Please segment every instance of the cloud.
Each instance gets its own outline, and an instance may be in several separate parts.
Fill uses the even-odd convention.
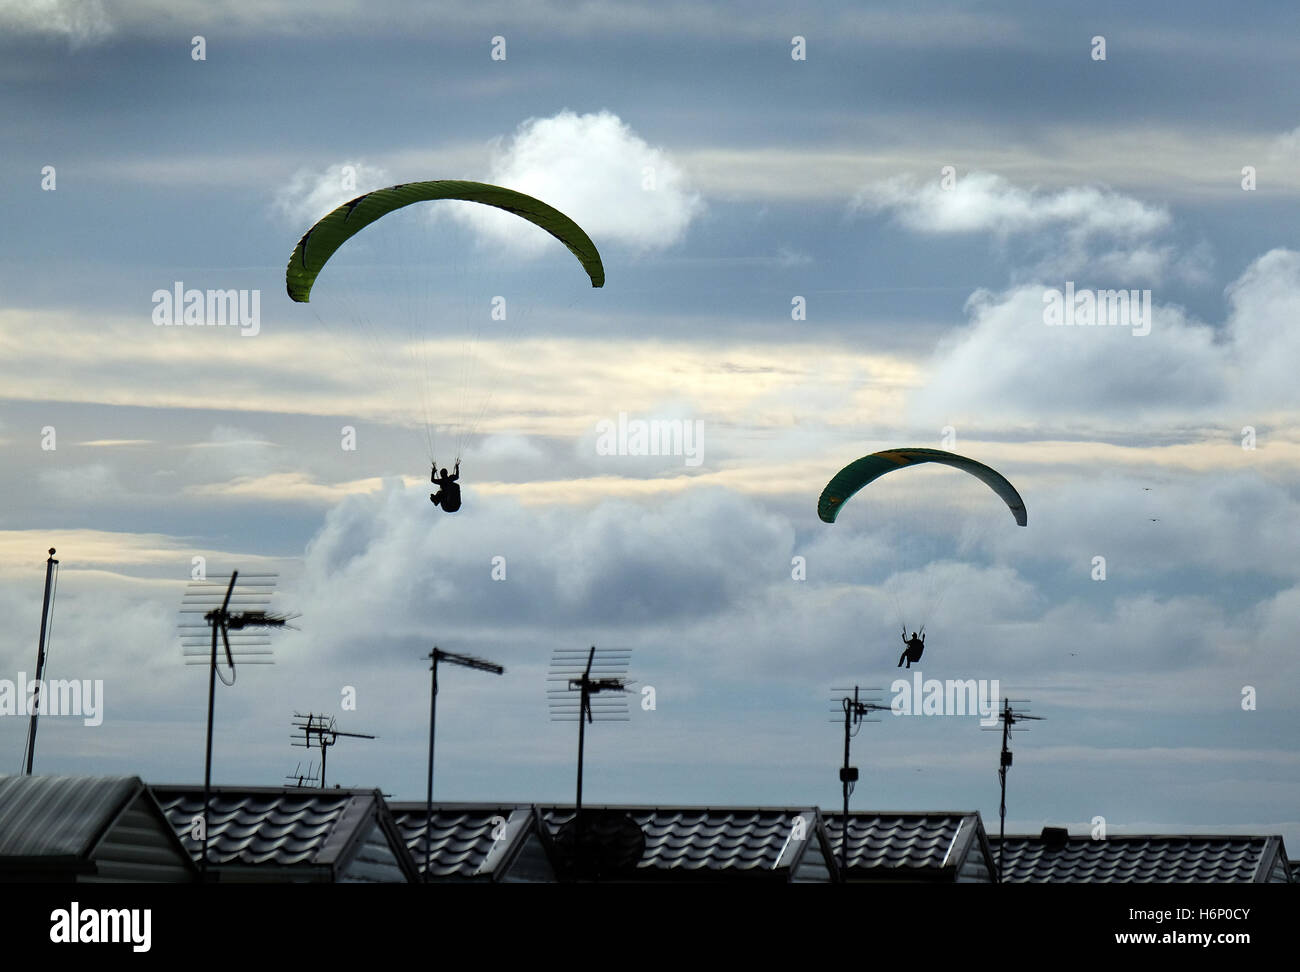
[[[1278,249],[1259,257],[1226,289],[1230,311],[1220,333],[1175,306],[1153,303],[1150,333],[1141,337],[1133,327],[1063,327],[1044,324],[1044,295],[1050,284],[1023,285],[998,294],[980,290],[967,301],[968,325],[940,344],[909,406],[917,423],[956,424],[963,421],[988,426],[1002,421],[1045,429],[1062,426],[1066,414],[1075,430],[1118,425],[1149,428],[1223,421],[1225,413],[1254,415],[1257,424],[1294,412],[1294,362],[1300,358],[1300,331],[1294,325],[1300,310],[1300,252]]]
[[[103,462],[79,467],[44,471],[39,476],[42,485],[57,497],[64,500],[81,501],[92,498],[97,502],[122,496],[123,487],[114,469]]]
[[[1019,188],[997,174],[976,171],[958,178],[950,189],[935,180],[921,182],[896,176],[861,189],[850,203],[850,211],[890,213],[898,224],[913,232],[931,235],[988,234],[1009,250],[1013,236],[1030,261],[1030,269],[1019,273],[1020,278],[1090,273],[1120,281],[1113,286],[1131,285],[1131,281],[1159,281],[1172,271],[1181,279],[1197,283],[1208,279],[1209,250],[1201,245],[1186,257],[1173,244],[1155,244],[1150,238],[1171,228],[1172,221],[1168,210],[1107,189],[1091,186],[1074,186],[1051,192]]]
[[[101,41],[114,32],[114,27],[101,0],[0,0],[0,31],[8,33],[66,37],[74,49]]]
[[[684,172],[663,149],[650,146],[617,116],[607,111],[580,115],[567,110],[548,118],[531,118],[521,124],[513,136],[498,144],[485,181],[521,191],[546,201],[578,222],[599,246],[610,241],[645,250],[665,248],[679,241],[703,206],[700,196],[689,189]],[[485,238],[525,252],[543,252],[548,240],[507,213],[469,204],[457,206],[455,215]]]
[[[472,484],[465,485],[465,509],[453,517],[432,510],[423,484],[410,490],[388,481],[382,493],[349,497],[333,509],[307,549],[304,578],[311,597],[301,607],[318,642],[344,644],[372,628],[369,618],[384,617],[384,631],[396,635],[425,629],[435,620],[442,631],[467,634],[489,617],[492,627],[557,630],[572,625],[665,628],[686,619],[728,611],[754,578],[754,563],[767,558],[770,549],[788,549],[794,539],[789,527],[747,498],[723,489],[692,490],[652,506],[615,499],[600,503],[579,518],[563,506],[524,508],[512,499],[481,496]],[[505,579],[492,579],[493,557],[504,557]],[[774,577],[779,571],[759,569],[759,573]]]
[[[365,193],[389,185],[390,181],[385,169],[358,160],[332,164],[322,171],[298,170],[287,184],[277,191],[272,204],[273,211],[287,224],[304,232],[318,220],[338,206]]]
[[[504,27],[532,38],[684,38],[688,40],[721,35],[768,44],[773,36],[788,36],[792,28],[789,11],[781,4],[746,4],[742,16],[725,5],[702,5],[684,0],[595,0],[577,6],[557,0],[542,0],[522,5],[516,0],[485,0],[470,6],[450,0],[393,0],[380,6],[352,0],[231,0],[215,6],[205,0],[134,0],[115,11],[118,29],[133,36],[164,37],[169,24],[183,22],[197,29],[221,28],[226,36],[237,38],[273,34],[300,36],[304,17],[312,15],[316,35],[353,40],[370,34],[408,36],[414,31],[437,31],[459,40],[467,36],[486,39]],[[944,5],[942,11],[869,11],[854,9],[819,11],[817,36],[845,41],[867,41],[908,50],[986,47],[1030,48],[1036,36],[1014,18],[987,12],[971,13],[959,3]],[[32,31],[55,10],[59,19],[85,17],[84,7],[103,12],[100,0],[2,0],[15,8],[14,23]],[[20,16],[34,5],[42,16]],[[937,33],[933,26],[939,18],[948,28]]]
[[[861,190],[851,204],[853,209],[891,212],[902,226],[917,232],[937,234],[987,232],[1001,236],[1057,228],[1079,236],[1106,235],[1122,238],[1145,237],[1169,225],[1170,217],[1165,210],[1110,191],[1092,187],[1074,187],[1051,193],[1020,189],[994,173],[974,172],[957,178],[952,189],[945,189],[937,180],[920,183],[896,177]]]
[[[1044,285],[1020,286],[1002,294],[979,291],[967,301],[968,325],[941,345],[909,405],[916,422],[945,425],[1010,422],[1046,429],[1068,422],[1077,425],[1168,422],[1222,401],[1227,389],[1221,356],[1210,327],[1191,321],[1177,308],[1154,305],[1150,334],[1139,338],[1131,327],[1063,327],[1044,324]]]
[[[316,482],[309,475],[299,472],[283,472],[256,476],[237,476],[223,482],[209,483],[186,487],[184,491],[187,495],[197,497],[220,497],[226,499],[251,499],[259,503],[278,502],[289,504],[317,504],[326,505],[336,502],[348,493],[378,484],[373,481],[327,485]]]
[[[1294,406],[1297,383],[1297,364],[1300,360],[1300,260],[1300,252],[1275,248],[1256,260],[1226,289],[1229,305],[1229,314],[1226,329],[1231,345],[1231,365],[1235,373],[1234,398],[1243,409],[1272,410],[1285,403]]]
[[[151,445],[157,444],[155,440],[147,439],[103,439],[76,443],[78,446],[94,448],[112,448]]]
[[[251,431],[224,425],[214,427],[207,441],[191,444],[188,465],[195,475],[223,482],[230,480],[265,476],[277,471],[276,466],[284,460],[277,456],[278,446]]]
[[[181,563],[180,553],[188,553],[189,547],[179,539],[159,534],[133,533],[83,529],[48,530],[0,530],[0,570],[12,570],[17,573],[31,570],[43,559],[45,549],[52,545],[64,551],[62,558],[64,570],[103,570],[126,567],[136,570]],[[41,552],[41,559],[34,558],[37,552]]]

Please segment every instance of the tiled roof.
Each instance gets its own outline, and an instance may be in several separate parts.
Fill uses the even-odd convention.
[[[1008,836],[1005,840],[1004,881],[1026,883],[1250,883],[1268,880],[1281,848],[1280,838],[1260,836],[1117,835],[1098,840],[1085,836],[1070,836],[1046,831],[1040,836]],[[991,838],[995,863],[998,855],[998,840]]]
[[[519,830],[529,822],[529,809],[506,805],[476,805],[434,804],[431,846],[428,850],[432,859],[431,871],[434,878],[451,879],[485,878],[493,873],[499,860],[508,848],[501,845],[513,842]],[[420,872],[425,870],[426,852],[424,837],[427,820],[425,803],[402,802],[389,804],[403,841]]]
[[[0,857],[83,857],[89,852],[127,802],[144,788],[142,782],[136,777],[0,776]]]
[[[978,814],[971,812],[885,812],[881,813],[849,813],[847,867],[851,876],[868,872],[873,879],[912,879],[953,874],[964,862],[972,841],[976,841],[973,852],[982,853],[979,838],[981,834]],[[830,850],[837,864],[841,861],[842,814],[828,814],[823,818]]]
[[[434,805],[432,879],[446,881],[546,881],[578,879],[649,881],[746,880],[833,881],[839,861],[843,816],[808,807],[585,807],[583,828],[575,827],[573,806],[439,803]],[[420,802],[386,804],[378,790],[214,787],[208,850],[223,879],[372,881],[417,880],[424,863],[425,806]],[[0,777],[0,856],[20,871],[40,867],[99,874],[139,873],[139,880],[161,880],[139,863],[139,848],[167,850],[150,831],[152,818],[186,869],[199,853],[199,843],[189,837],[192,820],[202,812],[202,788],[193,785],[146,787],[135,777]],[[1287,860],[1280,836],[1120,835],[1097,841],[1048,827],[1041,836],[1011,836],[1004,841],[1008,882],[1189,882],[1230,883],[1297,880],[1300,868]],[[986,836],[977,812],[857,812],[848,816],[848,880],[988,880],[996,872],[997,840]]]
[[[243,788],[213,787],[209,820],[209,862],[218,866],[263,866],[335,868],[354,848],[376,815],[392,829],[394,844],[399,841],[379,790],[276,788],[248,787]],[[201,856],[201,842],[190,837],[191,821],[203,812],[203,790],[198,786],[160,786],[151,787],[176,832],[196,860]]]
[[[642,877],[704,872],[755,877],[785,875],[820,834],[818,810],[811,808],[704,808],[586,807],[596,816],[595,831],[609,859],[635,860],[631,867]],[[562,843],[575,814],[573,808],[537,808],[542,829],[553,848]],[[798,820],[804,839],[794,839]],[[630,821],[631,826],[617,826],[621,819]]]

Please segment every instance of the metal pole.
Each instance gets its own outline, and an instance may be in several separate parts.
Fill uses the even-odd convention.
[[[847,835],[849,816],[849,783],[847,770],[850,764],[850,723],[852,708],[847,696],[843,702],[845,717],[844,764],[845,774],[842,780],[843,800],[843,813],[841,847],[841,881],[847,880]]]
[[[576,812],[580,816],[582,806],[583,772],[586,712],[589,696],[586,676],[584,674],[582,682],[579,721],[579,745],[576,794]]]
[[[590,649],[587,665],[581,677],[580,692],[579,735],[579,744],[574,832],[574,846],[575,862],[582,861],[582,841],[584,828],[582,816],[582,789],[585,742],[585,726],[590,704],[590,681],[589,677],[594,658],[595,646]]]
[[[210,797],[210,784],[213,742],[213,715],[215,691],[215,676],[218,628],[215,622],[212,629],[206,738],[204,791],[204,822],[201,867],[201,875],[206,880],[208,859],[208,832]]]
[[[433,788],[435,731],[436,717],[436,700],[438,692],[437,669],[440,653],[439,649],[435,646],[431,654],[432,661],[431,673],[430,727],[426,800],[426,819],[425,842],[426,858],[425,881],[430,880],[431,866],[432,792]]]
[[[1005,847],[1006,786],[1007,759],[1008,755],[1007,747],[1011,715],[1009,704],[1004,706],[1003,721],[1002,751],[1000,758],[999,776],[1001,793],[1000,806],[1000,816],[998,870],[998,883],[1002,883],[1004,874],[1003,865],[1003,858]]]
[[[208,854],[210,803],[210,788],[214,725],[215,675],[217,660],[217,643],[218,629],[226,623],[227,611],[239,571],[232,571],[231,577],[226,595],[221,606],[211,619],[212,634],[210,662],[205,764],[203,834],[201,869],[201,879],[206,880],[208,861]]]
[[[54,559],[55,548],[49,548],[38,647],[38,651],[35,678],[35,692],[32,697],[32,709],[30,716],[27,755],[25,770],[26,775],[32,775],[39,708],[40,694],[45,662],[45,644],[50,603],[52,572],[58,561]]]
[[[577,778],[576,811],[580,817],[582,801],[582,784],[585,736],[585,722],[589,711],[590,699],[590,692],[589,675],[594,658],[595,646],[593,645],[590,650],[587,664],[582,676],[580,685],[579,742],[579,753]]]

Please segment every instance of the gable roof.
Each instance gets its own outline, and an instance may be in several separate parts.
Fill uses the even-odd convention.
[[[598,847],[606,868],[603,879],[645,881],[776,880],[832,880],[838,868],[840,818],[812,808],[590,806],[584,807],[588,831],[583,842]],[[891,812],[850,814],[850,880],[990,881],[994,872],[988,842],[977,812]],[[435,803],[433,823],[432,880],[511,880],[511,867],[526,845],[549,861],[557,874],[571,873],[574,807]],[[425,806],[421,801],[392,804],[394,817],[418,869],[424,869]]]
[[[212,787],[208,843],[209,865],[233,872],[240,869],[257,869],[268,875],[277,868],[313,874],[319,880],[342,880],[347,867],[360,855],[375,826],[379,829],[404,880],[417,880],[416,871],[379,790],[328,789],[322,790],[288,787]],[[192,821],[203,812],[203,787],[180,785],[157,785],[152,788],[173,827],[196,862],[201,858],[202,842],[189,837]]]
[[[0,856],[13,857],[57,856],[62,857],[85,857],[129,799],[143,788],[142,781],[133,777],[0,776]]]
[[[196,875],[190,859],[151,792],[138,777],[2,776],[0,780],[0,867],[7,871],[31,871],[34,877],[71,877],[113,873],[121,880],[191,880]]]
[[[432,837],[427,853],[431,861],[431,880],[499,880],[532,823],[531,807],[514,805],[434,803]],[[406,848],[420,873],[424,874],[426,863],[425,831],[427,823],[426,804],[422,802],[393,802],[389,807]]]
[[[962,880],[991,881],[996,872],[988,841],[978,811],[901,812],[850,812],[848,819],[847,874],[849,880],[953,881]],[[841,838],[844,828],[844,814],[827,814],[824,818],[830,852],[837,868],[842,860]]]
[[[542,881],[593,876],[575,867],[574,841],[589,849],[599,879],[621,881],[828,881],[837,878],[843,817],[810,807],[586,806],[581,833],[575,827],[573,806],[496,803],[440,803],[434,805],[431,881]],[[136,777],[0,777],[0,876],[12,879],[193,880],[200,844],[188,837],[193,819],[202,812],[203,788],[192,785],[147,787]],[[425,806],[422,801],[386,804],[379,790],[275,787],[215,787],[210,822],[210,861],[223,880],[420,881],[424,863]],[[1264,883],[1300,881],[1300,865],[1287,859],[1282,837],[1264,835],[1118,835],[1099,841],[1047,827],[1039,836],[1009,836],[1004,843],[1008,881],[1027,883],[1148,882]],[[984,881],[996,878],[998,840],[987,836],[978,813],[965,811],[851,813],[848,817],[848,881]]]
[[[1008,836],[1004,842],[1005,881],[1025,883],[1264,883],[1280,880],[1294,880],[1285,866],[1285,850],[1280,836],[1220,835],[1117,835],[1098,840],[1087,836],[1070,836],[1060,828],[1048,828],[1036,836]],[[998,840],[993,837],[990,842],[997,860]]]
[[[584,816],[591,812],[596,840],[607,858],[623,860],[622,877],[632,880],[705,880],[717,878],[790,881],[807,855],[815,855],[825,867],[825,838],[817,808],[584,806]],[[560,871],[572,853],[563,844],[576,813],[572,807],[540,806],[536,808],[538,832]]]

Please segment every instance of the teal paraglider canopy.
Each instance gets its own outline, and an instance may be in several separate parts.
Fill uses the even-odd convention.
[[[564,244],[579,261],[596,289],[604,285],[604,268],[595,245],[579,225],[560,211],[533,197],[517,191],[484,183],[456,180],[437,180],[402,184],[366,193],[338,207],[323,217],[304,234],[295,248],[286,269],[286,291],[295,302],[307,302],[317,277],[326,263],[341,246],[364,228],[387,214],[418,202],[452,200],[476,202],[512,213],[538,226]]]
[[[1021,496],[1009,480],[990,467],[971,459],[941,450],[922,448],[903,448],[878,452],[856,460],[845,467],[833,477],[821,493],[818,503],[818,515],[824,522],[833,523],[844,503],[856,493],[885,474],[901,468],[927,463],[936,463],[960,469],[976,477],[990,487],[1008,506],[1018,525],[1027,526],[1027,511]]]

